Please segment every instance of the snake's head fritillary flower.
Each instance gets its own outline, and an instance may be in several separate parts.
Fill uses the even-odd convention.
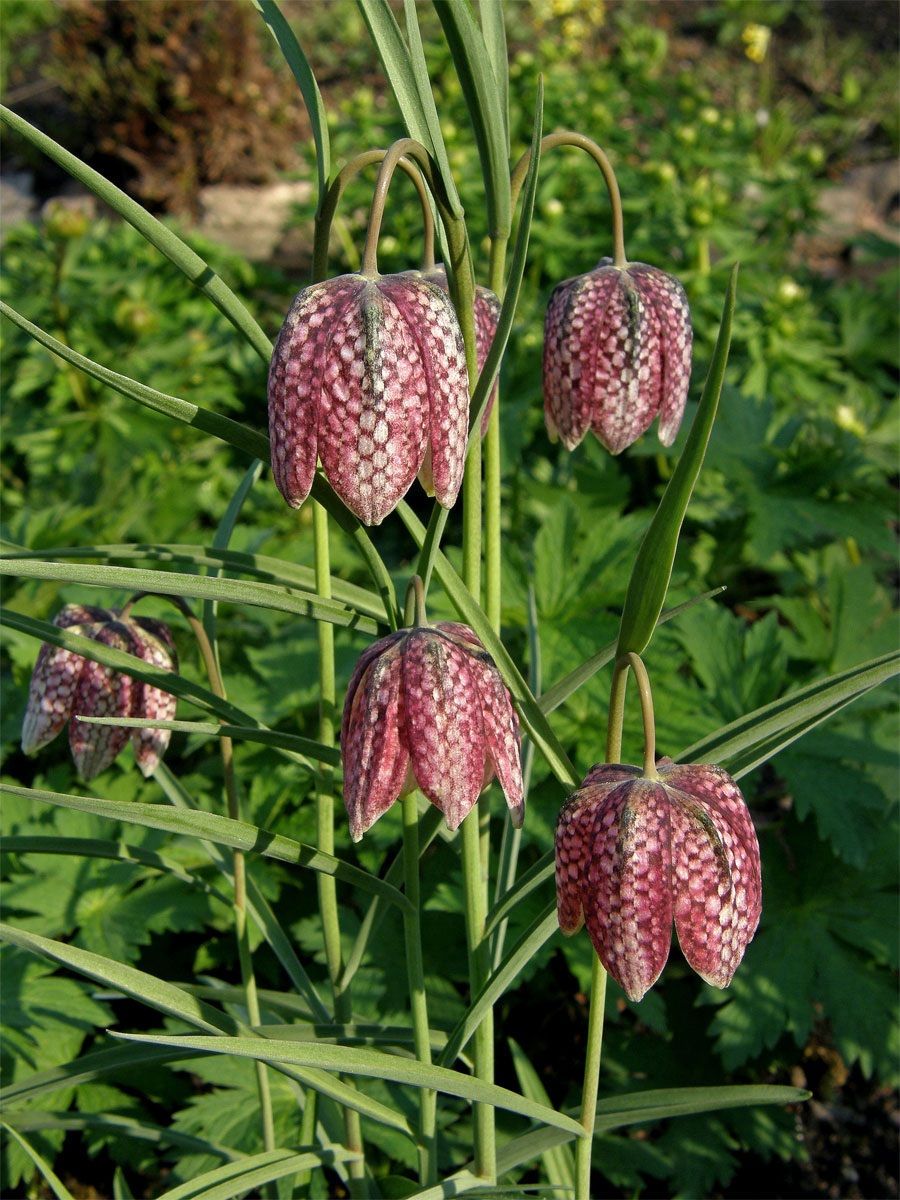
[[[552,441],[559,437],[570,451],[576,447],[590,429],[611,453],[618,454],[638,439],[659,415],[659,438],[664,446],[672,445],[681,424],[690,380],[692,336],[689,308],[684,289],[677,279],[652,266],[633,262],[620,269],[604,258],[593,272],[559,283],[552,293],[545,318],[543,365],[543,385],[546,425]]]
[[[473,305],[476,339],[477,365],[479,373],[483,368],[495,336],[501,309],[501,302],[495,293],[486,287],[476,285]],[[449,291],[445,267],[440,263],[423,272],[424,277],[444,290]],[[481,425],[481,437],[486,435],[498,387],[495,383],[482,416]]]
[[[559,922],[563,933],[571,936],[584,922],[600,960],[631,1000],[639,1001],[661,974],[669,953],[673,919],[685,960],[705,981],[721,988],[728,986],[757,927],[761,910],[760,852],[751,817],[738,787],[722,768],[705,765],[677,765],[663,758],[657,765],[658,779],[645,778],[640,768],[615,764],[596,765],[562,808],[556,827],[556,874]]]
[[[29,755],[51,742],[68,723],[71,750],[79,775],[88,782],[110,765],[132,736],[136,760],[143,774],[148,777],[156,768],[169,742],[170,730],[138,729],[109,725],[91,725],[71,719],[78,716],[129,717],[170,720],[175,716],[176,698],[158,688],[91,661],[74,652],[44,642],[41,647],[32,676],[21,741],[23,751]],[[174,644],[168,628],[161,621],[145,618],[122,617],[119,611],[68,603],[56,616],[53,623],[76,634],[126,652],[172,672],[177,665]]]
[[[449,509],[455,502],[463,476],[468,428],[469,394],[463,339],[453,305],[445,291],[414,272],[383,276],[343,275],[303,289],[293,301],[273,351],[268,380],[269,423],[274,480],[288,504],[299,508],[311,490],[318,458],[331,486],[349,509],[366,525],[378,525],[395,507],[420,472],[440,504]]]
[[[344,795],[353,841],[357,841],[400,796],[418,787],[442,811],[449,829],[456,831],[495,772],[502,787],[515,825],[520,826],[525,815],[518,721],[510,696],[493,660],[472,630],[453,621],[399,630],[373,644],[361,655],[349,685],[342,720],[341,749],[344,771]]]

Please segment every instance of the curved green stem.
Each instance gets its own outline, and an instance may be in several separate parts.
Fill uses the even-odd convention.
[[[611,163],[603,150],[589,138],[582,134],[572,131],[559,131],[545,136],[541,142],[541,152],[560,146],[573,146],[581,149],[590,155],[599,166],[608,190],[612,210],[613,260],[615,266],[622,269],[627,263],[624,246],[622,204],[618,185]],[[527,171],[531,151],[526,151],[513,172],[511,183],[511,203],[514,208]]]
[[[410,627],[420,627],[427,624],[427,619],[425,605],[425,594],[422,578],[417,573],[410,578],[405,599],[404,624]]]
[[[418,1061],[431,1065],[431,1049],[421,940],[420,911],[418,814],[415,790],[403,797],[403,843],[405,890],[412,911],[404,913],[405,944],[415,1051]],[[432,1089],[419,1089],[420,1131],[419,1156],[419,1181],[423,1188],[437,1183],[436,1128],[437,1094]]]

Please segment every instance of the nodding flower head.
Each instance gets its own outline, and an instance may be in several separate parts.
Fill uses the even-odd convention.
[[[551,440],[559,437],[568,449],[574,449],[590,429],[608,451],[616,455],[637,440],[659,414],[659,438],[664,446],[672,445],[681,424],[690,380],[692,332],[687,296],[678,280],[654,267],[636,262],[619,268],[604,258],[593,272],[559,283],[552,293],[545,318],[543,372],[545,419]]]
[[[479,285],[475,289],[474,302],[473,306],[476,338],[477,365],[479,373],[483,368],[495,336],[501,309],[501,302],[495,293],[489,289]],[[427,280],[448,291],[446,271],[443,264],[437,264],[422,273]],[[497,391],[496,382],[493,387],[481,420],[481,437],[486,435]]]
[[[572,935],[584,922],[600,960],[631,1000],[638,1001],[659,977],[669,953],[673,919],[685,960],[704,980],[720,988],[728,986],[757,927],[761,910],[760,854],[752,820],[739,788],[725,771],[715,766],[674,764],[670,758],[657,763],[658,779],[645,778],[638,767],[614,764],[596,765],[562,808],[556,827],[556,873],[559,921],[563,934]]]
[[[345,800],[352,839],[357,842],[398,797],[418,787],[443,812],[448,828],[456,830],[495,771],[516,825],[523,823],[524,805],[518,722],[509,694],[492,659],[472,630],[453,621],[399,630],[371,645],[359,659],[346,695],[341,734]]]
[[[377,525],[393,510],[420,472],[426,487],[445,508],[454,505],[463,476],[468,428],[469,396],[464,346],[456,314],[448,295],[416,272],[384,276],[344,275],[303,289],[292,303],[271,358],[268,385],[269,422],[274,480],[288,504],[299,508],[311,490],[318,456],[328,482],[348,508],[365,524]]]
[[[148,777],[156,769],[168,744],[171,731],[150,728],[136,729],[111,725],[91,725],[72,719],[78,716],[125,717],[171,720],[175,716],[176,698],[161,689],[132,678],[65,649],[46,643],[41,646],[31,681],[21,741],[23,751],[29,755],[49,743],[69,723],[70,746],[79,775],[88,782],[110,765],[132,736],[136,760],[142,773]],[[52,622],[77,634],[128,653],[172,672],[176,667],[176,655],[170,631],[162,622],[147,618],[122,617],[118,610],[67,603]]]

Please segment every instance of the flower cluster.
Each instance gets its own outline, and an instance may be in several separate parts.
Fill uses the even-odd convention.
[[[752,820],[739,788],[722,768],[703,765],[677,765],[665,757],[657,765],[657,778],[646,778],[639,767],[602,763],[592,769],[561,810],[556,829],[556,873],[559,923],[564,935],[574,934],[584,922],[601,962],[632,1000],[639,1001],[660,975],[669,953],[673,920],[685,959],[704,980],[720,988],[728,986],[758,925],[761,909],[760,854]]]
[[[30,755],[53,740],[68,723],[71,750],[79,775],[88,782],[109,766],[132,737],[137,764],[145,777],[154,773],[169,742],[170,730],[86,724],[73,719],[78,716],[147,718],[168,721],[175,716],[176,698],[161,689],[124,675],[67,649],[43,643],[32,676],[21,741],[23,751]],[[156,619],[123,617],[118,610],[69,603],[54,617],[54,625],[129,654],[172,672],[178,663],[169,627]]]

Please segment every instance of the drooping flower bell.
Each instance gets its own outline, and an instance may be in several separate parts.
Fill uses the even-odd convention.
[[[366,525],[378,525],[396,506],[421,470],[441,506],[454,505],[463,477],[468,428],[469,394],[463,338],[453,306],[447,293],[415,273],[383,275],[347,274],[303,289],[294,299],[274,349],[268,379],[269,424],[274,480],[288,504],[299,508],[311,490],[318,456],[329,483],[348,508]]]
[[[559,437],[570,451],[576,447],[590,429],[606,449],[616,455],[637,440],[659,415],[659,438],[664,447],[673,444],[683,416],[690,379],[692,332],[688,302],[680,281],[652,266],[635,262],[619,267],[606,257],[593,272],[559,283],[551,295],[545,319],[543,362],[543,387],[546,425],[552,441]]]
[[[110,765],[132,736],[136,761],[144,776],[150,776],[158,765],[169,742],[170,730],[86,724],[73,719],[77,716],[135,717],[167,721],[175,718],[176,698],[163,690],[120,673],[63,648],[43,642],[33,671],[21,740],[22,750],[29,755],[48,744],[68,724],[71,750],[79,775],[88,782]],[[54,619],[54,625],[128,653],[167,670],[176,670],[177,660],[171,633],[163,622],[150,618],[123,617],[118,610],[67,603]]]
[[[341,730],[341,751],[344,770],[343,792],[353,840],[357,841],[400,796],[418,787],[443,813],[449,829],[456,830],[496,771],[515,825],[521,826],[525,813],[517,715],[495,663],[471,628],[453,621],[401,629],[374,643],[360,657],[348,687]]]
[[[482,371],[496,333],[502,303],[492,290],[476,284],[473,305],[478,371]],[[450,294],[444,264],[437,264],[421,272],[425,278]],[[481,420],[481,437],[486,435],[498,388],[495,382]]]
[[[584,922],[602,964],[634,1002],[640,999],[659,977],[669,953],[673,919],[684,957],[705,981],[721,988],[728,986],[757,927],[761,910],[760,854],[752,820],[738,786],[721,767],[702,765],[677,765],[665,757],[655,767],[659,778],[647,778],[639,767],[616,764],[595,765],[561,810],[556,827],[556,873],[559,923],[563,933],[571,936]]]

